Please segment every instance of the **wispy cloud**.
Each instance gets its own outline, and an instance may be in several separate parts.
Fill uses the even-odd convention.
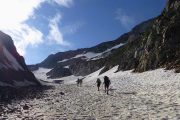
[[[127,29],[128,29],[133,25],[135,24],[135,19],[131,16],[127,14],[120,8],[119,7],[116,11],[116,15],[115,19],[119,21],[120,21],[121,25]]]
[[[28,18],[34,14],[34,9],[37,9],[44,0],[4,0],[0,0],[0,17],[1,15],[0,24],[0,29],[5,32],[11,36],[12,36],[13,40],[15,40],[15,43],[17,47],[18,51],[22,55],[23,55],[25,54],[25,50],[28,45],[35,45],[43,42],[42,38],[43,34],[37,29],[33,27],[29,26],[25,23],[24,23]]]
[[[54,2],[58,4],[59,5],[66,7],[71,7],[69,6],[73,5],[73,0],[51,0],[51,2]]]
[[[75,33],[82,27],[87,23],[84,22],[75,22],[75,23],[68,25],[62,28],[63,35],[64,34],[74,34]]]
[[[50,20],[49,25],[50,30],[48,35],[47,38],[50,42],[56,42],[58,44],[65,46],[69,46],[70,44],[63,39],[63,35],[58,26],[58,22],[59,23],[61,19],[61,15],[60,14],[56,14],[54,18]]]
[[[55,3],[61,6],[68,7],[69,7],[73,4],[73,0],[0,0],[0,17],[1,15],[0,24],[0,30],[8,34],[12,37],[14,41],[18,51],[21,55],[25,55],[26,53],[26,49],[29,45],[33,46],[37,46],[45,41],[44,40],[43,38],[46,36],[41,31],[36,28],[32,26],[29,26],[26,22],[29,18],[34,16],[34,11],[40,7],[42,3],[47,2]],[[60,43],[66,45],[64,44],[68,44],[63,41],[63,37],[61,33],[58,28],[57,21],[56,22],[54,18],[54,21],[50,21],[49,28],[50,26],[50,35],[54,35],[56,36],[51,38],[54,38],[60,45]],[[56,40],[59,39],[60,37],[60,40]]]
[[[40,32],[40,31],[33,27],[31,27],[25,24],[19,24],[21,25],[17,25],[16,28],[6,29],[3,30],[10,35],[11,35],[11,37],[16,41],[14,41],[18,51],[21,55],[25,55],[26,51],[26,49],[29,45],[36,46],[41,43],[43,43],[43,33]]]

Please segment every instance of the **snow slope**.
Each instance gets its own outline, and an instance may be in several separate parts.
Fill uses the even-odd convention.
[[[103,77],[106,76],[107,76],[112,80],[112,84],[111,87],[113,87],[115,89],[120,87],[122,83],[125,84],[124,82],[128,82],[125,80],[129,80],[130,78],[131,82],[132,82],[143,85],[147,85],[147,84],[151,85],[160,84],[165,82],[168,83],[172,83],[177,81],[180,80],[180,73],[174,73],[174,71],[172,70],[156,69],[158,70],[149,71],[141,73],[134,73],[131,71],[133,70],[116,72],[118,68],[118,66],[116,66],[114,67],[108,71],[100,75],[99,76],[100,71],[104,68],[102,68],[97,71],[86,76],[75,76],[73,75],[61,78],[52,79],[48,79],[46,75],[46,73],[50,71],[51,69],[42,68],[38,68],[40,69],[33,72],[37,78],[43,80],[51,82],[54,80],[64,80],[64,83],[67,84],[73,84],[77,83],[75,81],[79,78],[84,78],[83,80],[85,84],[92,85],[96,82],[97,78],[100,78],[103,82]],[[124,80],[126,81],[123,81]]]
[[[138,86],[154,86],[158,85],[167,84],[167,85],[172,84],[177,82],[180,83],[180,73],[174,73],[174,70],[169,70],[159,69],[151,71],[149,71],[141,73],[133,73],[132,70],[126,71],[122,71],[115,73],[117,70],[118,66],[115,66],[115,67],[101,75],[99,75],[100,70],[97,71],[87,76],[83,81],[88,83],[86,84],[93,85],[97,79],[98,78],[100,78],[103,82],[103,78],[105,75],[108,76],[111,80],[111,88],[113,89],[117,89],[117,90],[123,87],[123,89],[126,85],[127,89],[128,90],[135,86],[130,86],[133,84],[132,83]],[[138,88],[139,87],[135,88],[138,89]],[[126,90],[125,88],[124,91]],[[129,84],[130,82],[131,84]]]
[[[75,81],[79,78],[82,78],[82,76],[76,76],[72,75],[67,77],[58,78],[54,79],[48,78],[49,77],[45,74],[48,73],[50,70],[51,72],[51,69],[43,68],[40,67],[38,70],[33,71],[33,72],[37,79],[48,82],[54,82],[54,80],[63,80],[64,82],[64,84],[73,84],[77,82]]]
[[[20,101],[14,101],[11,104],[3,105],[0,118],[1,119],[5,118],[14,119],[42,119],[46,120],[55,119],[67,119],[74,120],[72,119],[85,120],[143,120],[167,120],[169,119],[176,120],[180,118],[179,112],[180,108],[180,74],[174,73],[174,70],[167,71],[163,69],[159,69],[142,73],[132,73],[132,70],[128,71],[122,71],[115,73],[113,73],[117,70],[118,66],[116,66],[102,75],[98,76],[100,70],[97,71],[87,76],[84,80],[82,87],[77,87],[74,80],[72,83],[57,85],[52,89],[46,90],[43,94],[41,93],[42,98],[34,99],[27,99]],[[97,91],[96,83],[96,79],[100,78],[102,81],[105,74],[110,77],[112,83],[110,87],[109,96],[104,91],[103,85],[101,86],[100,91]],[[27,109],[22,109],[25,105],[30,107]],[[74,79],[72,76],[72,80]]]

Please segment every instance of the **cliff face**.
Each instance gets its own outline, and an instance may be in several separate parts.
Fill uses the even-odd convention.
[[[178,0],[168,0],[167,5],[163,11],[161,15],[154,19],[154,21],[152,25],[148,28],[138,37],[133,41],[131,41],[127,44],[121,48],[118,49],[113,55],[109,56],[109,57],[106,63],[107,64],[102,73],[104,72],[113,66],[118,64],[119,66],[118,70],[128,70],[133,69],[137,72],[142,72],[144,71],[156,69],[162,67],[169,69],[174,69],[177,71],[175,72],[180,72],[180,1]]]
[[[143,51],[138,61],[139,63],[136,69],[136,71],[145,71],[151,69],[155,69],[159,67],[165,67],[169,69],[175,68],[177,72],[179,71],[180,73],[180,1],[178,0],[169,0],[166,7],[162,13],[155,21],[150,30],[146,32],[142,39],[141,47]]]
[[[34,76],[28,69],[24,61],[24,58],[17,53],[19,52],[17,52],[13,42],[10,36],[9,36],[2,32],[0,32],[0,86],[20,86],[35,85],[39,85],[39,83]]]

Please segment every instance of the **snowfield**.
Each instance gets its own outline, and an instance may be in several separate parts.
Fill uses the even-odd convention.
[[[2,113],[0,110],[0,119],[7,118],[10,120],[19,119],[30,119],[59,120],[143,120],[169,120],[167,119],[175,120],[180,119],[180,73],[176,73],[172,70],[156,69],[158,70],[149,71],[141,73],[132,73],[132,70],[126,71],[122,71],[115,73],[113,73],[117,70],[118,66],[116,66],[102,75],[98,76],[100,70],[97,71],[89,75],[85,76],[86,77],[83,81],[83,87],[78,87],[75,81],[79,78],[75,76],[71,76],[58,79],[64,80],[65,84],[53,84],[54,88],[46,90],[42,95],[41,93],[42,98],[38,98],[18,100],[13,100],[11,103],[4,105],[0,109],[2,109]],[[99,78],[103,81],[103,77],[106,75],[110,77],[111,83],[109,95],[105,95],[103,84],[101,86],[100,91],[97,91],[96,83],[96,79]],[[35,72],[36,76],[40,76],[44,78],[42,74],[47,72],[49,70],[40,69],[41,72]],[[28,106],[26,109],[22,106]]]
[[[54,79],[48,78],[49,77],[45,74],[47,73],[52,70],[50,69],[44,68],[40,68],[37,70],[33,71],[34,74],[37,79],[40,80],[40,83],[41,81],[43,85],[44,83],[42,81],[47,82],[53,82],[55,80],[63,80],[64,82],[62,83],[66,84],[75,83],[78,78],[84,78],[81,76],[76,76],[72,75],[67,77],[57,78]]]
[[[104,55],[109,54],[110,54],[112,50],[117,49],[123,46],[125,44],[121,43],[117,45],[116,45],[111,48],[108,49],[103,52],[99,53],[89,52],[84,51],[84,53],[83,54],[79,54],[69,59],[64,59],[60,61],[58,61],[58,63],[65,62],[71,60],[75,58],[80,58],[88,61],[91,60],[96,60],[102,58],[104,58]]]

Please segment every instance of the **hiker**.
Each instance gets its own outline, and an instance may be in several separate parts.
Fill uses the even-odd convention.
[[[105,76],[104,75],[104,80],[105,92],[107,92],[108,95],[108,93],[110,84],[111,84],[109,77]]]
[[[98,78],[96,82],[97,84],[98,90],[98,92],[101,84],[101,80]]]
[[[80,79],[78,78],[76,82],[77,82],[77,86],[79,86],[79,85],[80,81],[79,83]]]
[[[78,80],[80,81],[79,82],[80,86],[82,86],[83,78]]]
[[[78,78],[76,82],[77,82],[77,86],[82,86],[82,83],[84,78],[80,79]]]

